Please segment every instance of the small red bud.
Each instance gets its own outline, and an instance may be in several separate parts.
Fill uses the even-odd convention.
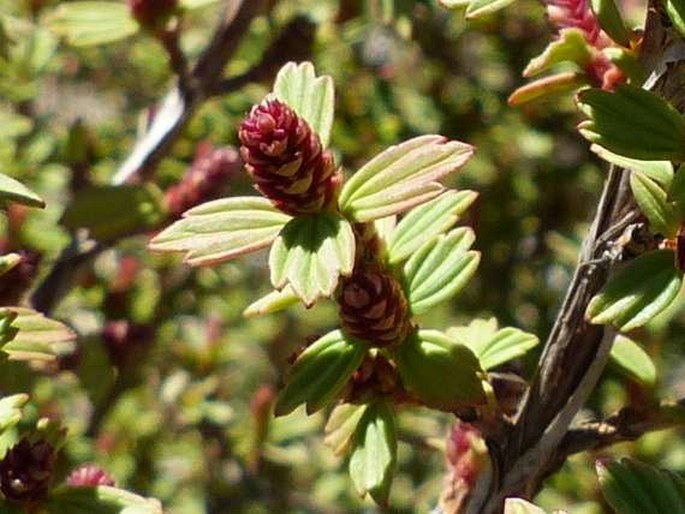
[[[163,27],[171,15],[175,12],[178,7],[178,0],[128,0],[128,6],[132,16],[142,26],[149,29],[153,29]]]
[[[68,477],[66,481],[66,484],[73,487],[95,487],[103,485],[106,486],[115,486],[115,480],[105,471],[99,467],[93,464],[85,464],[73,470]]]

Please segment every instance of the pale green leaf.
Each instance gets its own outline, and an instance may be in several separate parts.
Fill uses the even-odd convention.
[[[358,425],[354,438],[354,447],[349,465],[349,472],[358,493],[363,496],[369,493],[378,504],[385,505],[389,494],[397,459],[397,432],[395,415],[391,407],[385,401],[372,404],[368,407]]]
[[[680,225],[680,220],[676,217],[676,212],[673,206],[667,199],[667,193],[655,182],[646,176],[638,172],[633,172],[630,176],[630,185],[634,196],[642,212],[648,220],[652,232],[660,234],[666,237],[674,237],[676,234]]]
[[[599,144],[614,153],[635,159],[680,161],[685,159],[685,119],[674,107],[653,93],[632,85],[620,85],[612,92],[596,89],[585,89],[578,94],[578,105],[590,119],[578,125],[581,134],[593,143]]]
[[[16,394],[14,395],[0,398],[0,435],[6,430],[16,425],[21,419],[22,414],[21,409],[28,401],[29,396],[25,394]]]
[[[655,365],[650,357],[636,342],[629,338],[619,334],[615,339],[612,347],[610,355],[612,363],[624,373],[638,382],[646,386],[651,387],[656,383],[657,373]]]
[[[304,118],[310,126],[318,135],[324,148],[328,146],[334,114],[334,87],[332,78],[327,75],[316,77],[313,65],[309,62],[297,64],[290,62],[281,68],[275,80],[274,89],[275,96],[286,103],[299,115]]]
[[[125,490],[107,486],[87,487],[71,487],[63,486],[52,490],[45,503],[47,514],[163,514],[162,505],[158,500],[139,496]]]
[[[481,337],[469,338],[469,332],[473,333],[474,331],[459,331],[453,327],[446,332],[467,345],[477,356],[483,369],[489,370],[509,361],[522,356],[529,350],[539,344],[539,339],[534,335],[513,327],[507,327],[490,334],[483,332]]]
[[[666,11],[674,26],[683,37],[685,37],[685,0],[665,0]]]
[[[0,256],[0,276],[6,273],[12,269],[22,261],[21,255],[14,253],[11,253]]]
[[[30,133],[33,126],[33,120],[30,118],[16,113],[4,106],[0,105],[0,139],[5,140],[13,139]]]
[[[351,444],[358,425],[367,407],[365,404],[360,405],[348,403],[344,403],[336,406],[332,411],[325,426],[325,444],[332,449],[333,453],[338,456],[345,454],[348,450]]]
[[[180,0],[180,6],[185,9],[191,10],[200,8],[217,3],[220,0]]]
[[[339,277],[351,274],[354,263],[355,248],[354,235],[350,223],[335,213],[322,213],[316,215],[294,218],[283,229],[273,244],[269,258],[272,285],[279,290],[289,284],[306,306],[312,306],[319,297],[331,297],[338,283]]]
[[[540,78],[518,88],[508,97],[508,102],[510,106],[518,106],[547,97],[556,96],[575,91],[587,84],[587,79],[582,72],[567,71]]]
[[[62,3],[50,14],[48,25],[50,29],[57,34],[66,38],[69,43],[76,46],[91,46],[118,41],[134,34],[139,30],[139,26],[130,15],[128,6],[124,3],[105,1],[78,1],[80,2]]]
[[[344,387],[351,375],[360,365],[366,352],[366,347],[363,343],[349,338],[341,330],[336,330],[325,335],[312,344],[299,356],[289,372],[284,389],[279,393],[275,408],[276,415],[287,415],[300,405],[305,404],[309,414],[317,411],[326,406],[335,399]]]
[[[591,7],[601,27],[609,36],[612,40],[626,48],[630,46],[630,33],[627,29],[618,6],[614,0],[591,0]]]
[[[456,223],[460,215],[477,199],[477,193],[468,190],[460,191],[449,190],[433,200],[413,209],[403,217],[389,238],[388,251],[388,260],[391,265],[399,263],[408,257],[425,243],[446,231]]]
[[[277,210],[267,199],[259,197],[237,197],[217,200],[205,203],[186,212],[183,219],[177,221],[160,233],[151,241],[149,248],[154,251],[181,251],[186,252],[185,260],[192,265],[204,265],[218,263],[269,246],[291,217]]]
[[[10,336],[0,350],[9,356],[10,360],[22,360],[53,361],[58,355],[73,352],[73,341],[76,336],[74,332],[61,322],[45,317],[40,313],[27,308],[17,307],[2,307],[0,311],[0,319],[9,320]]]
[[[418,137],[388,148],[366,164],[349,179],[342,189],[339,199],[340,210],[349,218],[359,223],[396,214],[432,199],[443,191],[444,187],[435,181],[467,164],[475,151],[472,146],[456,141],[448,141],[443,136],[428,135]]]
[[[547,514],[544,510],[537,506],[529,502],[519,498],[507,498],[505,502],[504,509],[504,514]]]
[[[145,185],[99,186],[84,189],[78,192],[66,209],[59,223],[72,230],[81,228],[88,229],[91,236],[100,241],[108,241],[115,240],[150,229],[158,224],[167,216],[163,204],[163,196],[160,190],[152,184]]]
[[[677,296],[682,282],[682,274],[677,271],[674,264],[674,253],[670,250],[657,250],[642,255],[624,265],[608,282],[600,292],[591,300],[586,314],[592,324],[610,324],[623,331],[627,331],[645,324],[670,305]]]
[[[469,4],[466,11],[466,20],[473,20],[483,16],[489,15],[508,6],[516,0],[472,0]]]
[[[666,160],[656,161],[649,161],[629,158],[621,155],[616,154],[597,144],[593,144],[590,149],[604,160],[617,166],[641,173],[668,188],[674,176],[674,172],[672,163]]]
[[[6,204],[12,202],[32,207],[37,207],[41,208],[45,207],[45,202],[36,194],[18,181],[4,174],[0,173],[0,204]]]
[[[522,74],[526,77],[530,77],[546,71],[559,64],[565,62],[573,62],[582,66],[588,63],[592,57],[591,49],[581,30],[576,28],[565,28],[560,31],[559,37],[548,44],[543,53],[531,60]]]
[[[289,285],[279,291],[272,291],[246,308],[242,314],[246,317],[254,317],[274,313],[296,304],[301,300]]]
[[[478,266],[480,258],[479,252],[467,251],[476,239],[471,228],[461,227],[433,239],[424,245],[405,263],[403,271],[405,288],[410,308],[413,314],[422,314],[434,306],[452,297],[465,285],[475,272]]]

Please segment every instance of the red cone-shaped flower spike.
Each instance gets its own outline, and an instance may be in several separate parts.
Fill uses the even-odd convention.
[[[27,439],[22,439],[8,451],[4,458],[0,463],[0,489],[6,498],[11,500],[32,503],[40,500],[48,493],[56,457],[55,449],[46,440],[32,443]]]
[[[115,486],[115,480],[105,471],[99,467],[93,464],[85,464],[72,471],[66,481],[66,484],[73,487],[95,487],[103,485],[106,486]]]
[[[275,99],[270,99],[254,107],[240,126],[239,135],[241,143],[241,154],[246,164],[246,169],[255,181],[257,189],[279,209],[287,214],[298,215],[318,213],[324,210],[335,200],[340,179],[335,169],[331,152],[323,151],[319,137],[302,118],[283,102]]]
[[[382,347],[398,343],[406,336],[409,326],[407,318],[408,308],[407,300],[399,283],[391,276],[381,272],[362,270],[343,280],[338,300],[343,328],[350,336],[363,340],[376,347]]]

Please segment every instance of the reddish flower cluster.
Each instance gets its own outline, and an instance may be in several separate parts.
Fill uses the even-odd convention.
[[[73,470],[68,477],[66,481],[66,484],[73,487],[86,487],[109,486],[115,486],[115,480],[105,471],[93,464],[85,464]]]
[[[342,280],[338,301],[340,308],[340,316],[343,328],[350,336],[363,340],[376,347],[382,347],[399,343],[404,339],[409,328],[408,317],[408,304],[400,284],[392,277],[386,273],[374,271],[358,270],[351,276]]]
[[[601,28],[596,16],[591,8],[589,0],[546,0],[548,18],[558,29],[571,28],[580,29],[588,43],[593,49],[591,60],[585,67],[585,71],[595,86],[612,91],[615,85],[624,82],[625,78],[622,73],[601,50],[608,47],[614,43]]]
[[[210,143],[206,142],[199,145],[193,164],[187,171],[179,183],[165,191],[165,202],[170,215],[174,218],[178,218],[188,209],[205,202],[219,197],[224,190],[227,180],[239,170],[242,165],[238,152],[232,147],[225,147],[214,149]]]
[[[341,176],[336,172],[331,152],[322,150],[321,141],[305,120],[300,117],[286,104],[276,99],[270,99],[254,107],[240,126],[239,137],[242,144],[241,151],[248,172],[256,182],[256,188],[279,209],[284,212],[293,215],[318,213],[330,206],[335,199]]]
[[[132,16],[144,27],[153,29],[164,25],[168,19],[178,7],[178,0],[128,0],[128,6]]]
[[[7,499],[16,501],[29,503],[39,501],[47,494],[52,478],[53,470],[56,459],[56,452],[52,445],[45,441],[32,442],[24,438],[11,448],[0,463],[0,490]]]

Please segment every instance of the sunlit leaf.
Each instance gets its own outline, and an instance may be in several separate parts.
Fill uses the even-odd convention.
[[[674,176],[674,172],[672,163],[666,160],[656,161],[649,161],[630,158],[616,154],[597,144],[593,144],[590,149],[603,159],[608,162],[633,171],[639,172],[663,185],[666,189],[671,183]]]
[[[597,460],[596,467],[602,492],[606,500],[617,514],[674,513],[680,513],[685,512],[685,481],[679,476],[631,459],[624,458],[619,461],[606,462]]]
[[[685,0],[665,0],[666,11],[674,26],[680,33],[682,37],[685,37]]]
[[[518,106],[550,96],[571,92],[586,84],[587,80],[581,72],[563,72],[541,78],[518,88],[509,96],[508,101],[509,105],[514,106]]]
[[[45,508],[49,514],[163,514],[162,504],[157,500],[143,497],[124,490],[108,486],[88,487],[69,487],[64,486],[53,489],[45,503]]]
[[[2,307],[0,311],[0,320],[9,321],[10,336],[1,348],[2,352],[6,353],[11,360],[18,360],[25,361],[29,360],[48,361],[54,360],[58,355],[72,351],[74,347],[72,343],[76,336],[74,332],[61,322],[45,317],[40,313],[27,308],[17,307]]]
[[[21,419],[22,415],[21,408],[27,403],[29,396],[25,394],[16,394],[14,395],[0,398],[0,435],[6,430],[17,424]]]
[[[181,251],[186,252],[185,260],[192,265],[205,265],[225,261],[269,246],[291,217],[277,210],[267,199],[259,197],[234,197],[207,202],[184,213],[183,219],[177,221],[160,233],[151,241],[149,248],[154,251]]]
[[[652,92],[630,85],[620,85],[612,92],[596,89],[585,89],[578,94],[578,105],[590,119],[580,123],[579,128],[582,135],[592,142],[600,145],[617,154],[636,159],[681,161],[685,159],[685,121],[680,113],[672,106]]]
[[[300,298],[295,293],[290,286],[287,286],[280,291],[272,291],[249,306],[244,310],[243,315],[247,317],[254,317],[274,313],[296,304],[300,302]]]
[[[367,405],[361,405],[344,403],[337,406],[332,410],[325,427],[325,444],[330,447],[335,455],[342,455],[348,451],[360,420],[366,410]]]
[[[481,367],[475,354],[465,345],[441,332],[433,330],[420,330],[409,335],[396,351],[396,360],[402,381],[406,388],[415,395],[428,407],[449,411],[468,405],[477,405],[485,402],[485,394],[480,377]]]
[[[378,402],[368,406],[358,425],[354,438],[354,447],[349,465],[349,472],[356,489],[362,497],[369,493],[377,503],[382,505],[386,504],[393,477],[397,459],[397,433],[394,410],[385,402]]]
[[[646,176],[638,172],[633,172],[630,176],[630,185],[634,196],[642,212],[647,218],[652,231],[667,237],[673,237],[677,233],[680,223],[673,206],[667,199],[667,193],[655,182]]]
[[[460,215],[476,200],[477,193],[470,191],[459,191],[449,190],[437,198],[415,208],[405,215],[391,234],[388,246],[388,259],[391,265],[402,261],[408,257],[424,244],[432,239],[448,230],[458,220]]]
[[[305,62],[298,65],[290,61],[279,71],[274,86],[274,95],[288,104],[294,111],[305,119],[310,126],[319,136],[324,147],[328,145],[334,114],[334,87],[332,78],[327,75],[316,77],[313,65],[309,62]]]
[[[624,265],[615,275],[611,277],[600,293],[593,298],[588,307],[587,316],[593,324],[611,324],[624,332],[645,324],[670,305],[677,296],[682,282],[682,274],[675,268],[673,250],[657,250],[642,255]]]
[[[404,265],[404,278],[405,288],[412,313],[419,314],[424,313],[434,306],[452,297],[465,285],[475,272],[478,266],[480,258],[479,252],[468,251],[475,238],[471,228],[461,227],[435,238],[422,246]]]
[[[155,186],[151,184],[144,185],[100,186],[89,188],[78,192],[66,209],[60,223],[72,230],[83,228],[88,229],[91,236],[97,240],[104,241],[115,240],[125,236],[132,235],[153,227],[160,223],[166,216],[163,204],[162,192]]]
[[[466,18],[469,20],[473,20],[483,16],[489,15],[508,6],[516,0],[471,0],[466,11]]]
[[[180,0],[180,6],[185,9],[191,10],[200,8],[217,3],[220,0]]]
[[[558,38],[549,43],[542,54],[531,60],[523,72],[524,77],[529,77],[544,72],[557,65],[564,62],[573,62],[582,66],[590,61],[592,56],[590,47],[581,30],[576,28],[567,28],[561,30]]]
[[[642,384],[649,387],[654,386],[656,381],[657,373],[655,365],[649,355],[634,341],[622,335],[618,335],[615,339],[612,347],[610,356],[613,364],[625,374]]]
[[[347,382],[352,374],[360,365],[366,352],[366,346],[361,342],[348,338],[341,330],[336,330],[325,335],[312,344],[299,356],[287,375],[285,388],[279,393],[275,409],[276,415],[286,415],[302,404],[306,404],[307,413],[311,414],[326,406],[335,399]]]
[[[340,194],[339,203],[342,212],[349,218],[358,222],[369,221],[401,212],[432,199],[443,191],[444,187],[436,181],[442,177],[464,166],[472,156],[475,150],[469,145],[456,141],[448,141],[443,136],[429,135],[415,138],[387,149],[368,162],[347,181]]]
[[[355,247],[354,236],[350,223],[335,213],[322,213],[317,215],[294,218],[283,229],[273,244],[269,258],[272,285],[278,290],[289,284],[292,289],[307,306],[311,306],[319,297],[331,297],[341,275],[346,276],[351,274],[354,261]]]
[[[66,38],[69,43],[76,46],[91,46],[118,41],[134,34],[139,30],[139,26],[130,15],[128,6],[124,3],[105,1],[78,1],[80,2],[61,3],[49,17],[49,27],[55,33]]]
[[[6,273],[12,269],[22,261],[21,255],[14,253],[4,255],[0,256],[0,276]]]
[[[45,207],[45,202],[36,194],[18,181],[4,174],[0,173],[0,205],[5,205],[12,202],[33,207],[37,207],[41,208]]]

